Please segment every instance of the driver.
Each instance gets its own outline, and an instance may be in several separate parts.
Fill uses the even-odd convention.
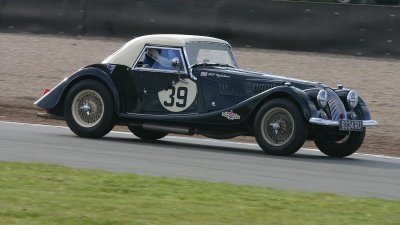
[[[181,59],[178,50],[170,49],[162,49],[148,48],[146,54],[146,59],[144,60],[144,64],[148,64],[151,68],[158,69],[164,69],[171,70],[175,69],[172,64],[172,59],[178,57],[180,61]]]

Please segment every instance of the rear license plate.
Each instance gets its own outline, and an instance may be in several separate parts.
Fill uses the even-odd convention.
[[[363,121],[361,120],[339,120],[339,130],[346,131],[362,131],[363,129]]]

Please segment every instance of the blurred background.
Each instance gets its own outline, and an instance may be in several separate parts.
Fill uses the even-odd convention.
[[[360,152],[378,153],[394,155],[399,155],[398,147],[400,143],[400,101],[398,88],[400,65],[400,9],[399,0],[339,0],[315,1],[217,0],[154,0],[150,1],[138,0],[0,0],[0,120],[6,120],[64,125],[63,122],[40,119],[36,117],[37,108],[32,105],[40,97],[44,88],[52,88],[63,79],[81,67],[100,62],[132,38],[146,34],[165,33],[192,34],[218,37],[231,43],[240,66],[247,69],[296,78],[322,82],[334,87],[338,84],[344,84],[345,88],[356,89],[369,106],[373,118],[379,121],[380,125],[370,129]],[[313,147],[311,142],[306,147]]]
[[[336,224],[400,224],[399,186],[400,128],[400,75],[400,0],[325,0],[293,1],[236,0],[0,0],[0,122],[3,126],[0,137],[0,160],[58,163],[75,167],[140,173],[161,176],[186,177],[242,184],[238,186],[222,184],[101,172],[93,170],[71,170],[64,167],[34,164],[0,162],[0,224],[180,224]],[[171,137],[160,142],[140,141],[132,136],[113,134],[100,140],[79,140],[68,130],[38,126],[21,126],[7,121],[66,126],[64,121],[39,118],[35,115],[40,109],[33,104],[42,96],[45,88],[51,89],[80,68],[100,62],[134,37],[157,33],[206,35],[221,38],[231,43],[240,67],[293,78],[322,82],[332,87],[342,83],[347,88],[356,90],[367,104],[373,118],[379,122],[379,126],[368,128],[365,141],[357,153],[379,154],[380,156],[356,156],[341,160],[309,153],[282,158],[262,155],[256,149],[245,144],[229,144]],[[310,191],[341,193],[350,195],[375,196],[391,199],[385,200],[347,197],[343,198]],[[248,183],[297,191],[285,191],[243,186]],[[254,138],[240,136],[232,141],[256,143]],[[116,126],[113,130],[128,131],[127,126]],[[307,141],[304,147],[316,149],[313,142]],[[59,138],[69,143],[64,145]],[[296,190],[311,190],[304,193]]]
[[[299,1],[233,0],[204,0],[200,1],[164,0],[145,1],[141,0],[0,0],[0,32],[25,32],[43,34],[59,34],[116,37],[133,37],[146,34],[163,33],[179,33],[204,35],[218,37],[229,41],[236,47],[246,47],[321,52],[362,56],[372,56],[396,58],[400,57],[400,21],[399,0],[321,0]]]

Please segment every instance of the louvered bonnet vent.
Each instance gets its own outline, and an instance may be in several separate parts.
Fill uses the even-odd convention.
[[[256,94],[260,93],[269,89],[276,87],[276,84],[272,83],[254,83],[253,86],[253,92]]]
[[[220,93],[221,95],[234,96],[244,96],[244,87],[242,83],[240,82],[221,81],[220,83],[219,81],[219,87]]]

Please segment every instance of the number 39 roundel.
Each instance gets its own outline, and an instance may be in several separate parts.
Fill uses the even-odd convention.
[[[179,112],[183,111],[189,107],[194,101],[196,97],[197,93],[197,87],[196,83],[191,80],[187,78],[180,81],[173,86],[159,92],[158,91],[158,95],[160,102],[163,107],[169,111],[174,112]]]

